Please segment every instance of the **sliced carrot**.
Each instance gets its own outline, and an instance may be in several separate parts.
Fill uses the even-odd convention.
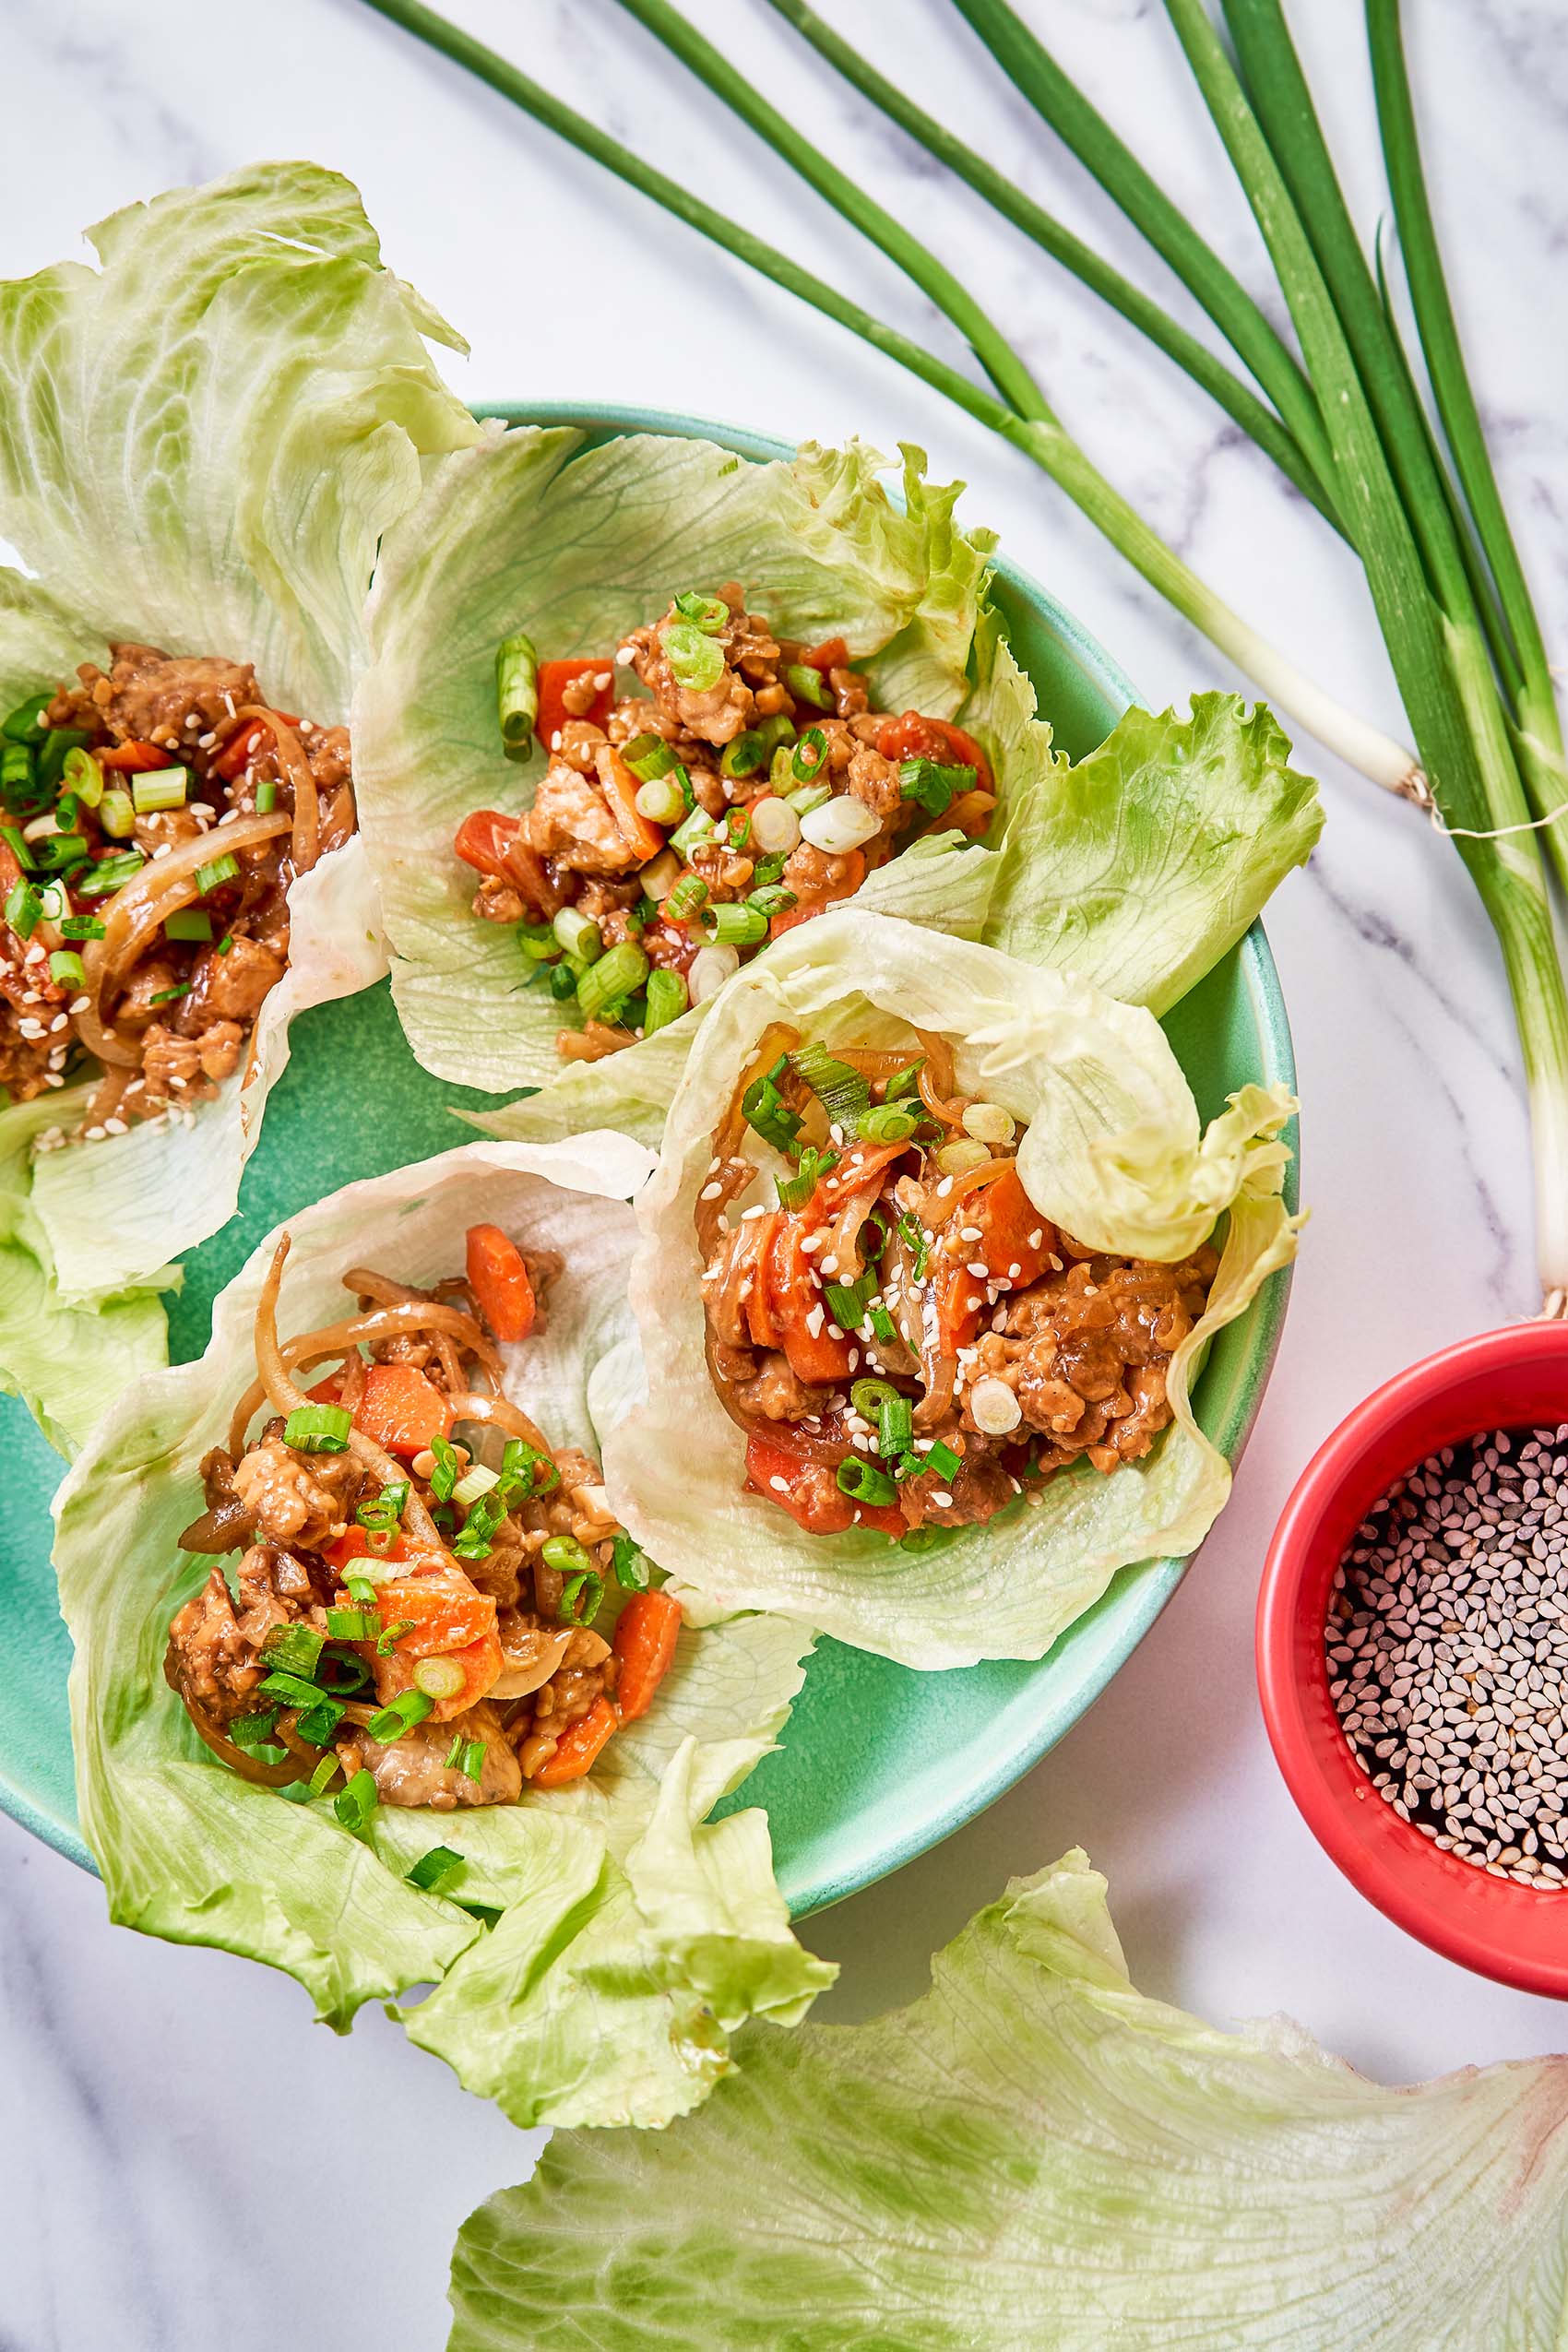
[[[498,877],[505,873],[505,853],[518,833],[518,820],[493,810],[481,809],[471,812],[459,826],[454,841],[455,855],[482,873]]]
[[[430,1447],[434,1437],[448,1438],[454,1420],[450,1406],[445,1395],[414,1366],[396,1363],[373,1363],[367,1366],[364,1391],[354,1415],[354,1425],[387,1450],[408,1460]]]
[[[525,1260],[514,1241],[500,1228],[489,1223],[469,1228],[467,1237],[466,1270],[469,1286],[496,1338],[506,1345],[525,1340],[535,1324],[536,1301]]]
[[[175,763],[170,752],[153,743],[132,740],[95,752],[93,755],[101,768],[125,773],[150,772],[172,766]]]
[[[493,1630],[469,1644],[452,1650],[438,1650],[428,1653],[460,1667],[464,1676],[463,1687],[453,1696],[434,1701],[428,1720],[444,1723],[465,1712],[491,1691],[504,1669],[505,1657],[497,1633]],[[356,1645],[360,1654],[373,1666],[377,1700],[384,1705],[408,1688],[416,1686],[415,1667],[419,1659],[400,1644],[384,1657],[370,1644]]]
[[[613,1633],[612,1648],[621,1664],[615,1694],[622,1722],[628,1722],[644,1716],[673,1659],[683,1620],[680,1605],[664,1590],[651,1589],[636,1594],[620,1615]]]
[[[398,1655],[411,1659],[461,1653],[495,1633],[497,1610],[493,1598],[480,1592],[454,1562],[447,1561],[429,1573],[388,1580],[376,1586],[376,1602],[384,1630],[396,1623],[406,1626],[392,1646]]]
[[[636,778],[616,751],[600,763],[600,778],[616,825],[625,841],[643,862],[658,855],[664,848],[665,834],[637,809],[636,797],[640,787]]]
[[[912,1147],[907,1141],[880,1146],[854,1145],[820,1182],[813,1200],[826,1206],[834,1206],[874,1182],[880,1182],[890,1165]]]
[[[908,1523],[897,1506],[857,1503],[838,1487],[831,1475],[821,1475],[824,1466],[806,1461],[778,1439],[754,1431],[748,1438],[746,1456],[747,1483],[754,1491],[784,1510],[807,1532],[823,1534],[842,1532],[860,1525],[897,1538],[908,1533]]]
[[[894,761],[921,758],[930,759],[940,765],[962,765],[975,767],[977,788],[988,792],[992,789],[992,768],[985,754],[974,738],[951,721],[930,718],[912,710],[886,720],[878,731],[874,745],[883,757]]]
[[[447,1556],[421,1550],[404,1535],[398,1532],[384,1549],[371,1545],[367,1531],[357,1524],[350,1524],[343,1535],[320,1548],[323,1559],[334,1568],[348,1569],[358,1559],[369,1558],[378,1562],[409,1566],[412,1570],[444,1571],[450,1565]]]
[[[773,1239],[764,1265],[775,1318],[780,1332],[783,1350],[796,1377],[809,1385],[829,1385],[849,1377],[855,1343],[848,1335],[835,1338],[829,1326],[824,1294],[814,1279],[815,1258],[802,1247],[812,1229],[805,1217],[786,1217]],[[821,1312],[814,1333],[807,1320],[815,1309]]]
[[[979,1229],[982,1239],[972,1247],[993,1279],[1011,1280],[1015,1288],[1024,1288],[1038,1280],[1049,1266],[1056,1243],[1055,1229],[1028,1195],[1015,1166],[960,1202],[965,1227]]]
[[[849,652],[846,640],[841,636],[835,636],[804,652],[802,657],[804,664],[817,670],[825,674],[834,668],[843,668],[849,666]]]
[[[584,1776],[618,1727],[618,1718],[613,1705],[601,1696],[584,1716],[573,1722],[561,1738],[553,1753],[533,1776],[533,1787],[552,1788]]]
[[[540,665],[538,674],[538,708],[534,729],[538,739],[548,752],[557,732],[574,716],[601,726],[613,700],[613,663],[607,657],[547,660]],[[575,714],[566,711],[564,697],[566,687],[587,674],[606,675],[608,683],[597,692],[588,711]]]
[[[273,731],[264,720],[255,719],[241,730],[226,745],[212,764],[214,771],[227,781],[233,781],[239,777],[254,754],[275,741]],[[279,711],[276,715],[291,727],[298,727],[301,722],[297,716]]]

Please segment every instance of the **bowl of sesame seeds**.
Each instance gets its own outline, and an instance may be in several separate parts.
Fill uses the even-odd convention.
[[[1545,1321],[1491,1332],[1442,1351],[1391,1380],[1349,1415],[1317,1452],[1289,1500],[1268,1555],[1259,1597],[1255,1654],[1263,1710],[1274,1752],[1297,1805],[1329,1856],[1384,1914],[1448,1958],[1523,1990],[1568,1998],[1568,1324]]]

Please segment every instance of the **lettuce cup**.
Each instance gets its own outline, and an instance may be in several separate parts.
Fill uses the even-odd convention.
[[[308,164],[264,166],[120,212],[89,232],[102,267],[69,264],[0,288],[0,530],[30,569],[0,571],[0,1373],[68,1450],[122,1377],[160,1356],[168,1260],[210,1235],[230,1216],[296,1010],[364,987],[384,969],[373,881],[358,837],[348,705],[362,655],[362,612],[381,533],[419,494],[422,460],[469,442],[478,429],[434,373],[422,338],[457,339],[381,265],[374,233],[349,183]]]
[[[1195,1550],[1228,1496],[1229,1471],[1195,1420],[1190,1389],[1206,1343],[1295,1253],[1295,1223],[1281,1199],[1292,1099],[1281,1087],[1245,1087],[1206,1129],[1158,1023],[1076,978],[895,921],[838,913],[802,929],[725,992],[694,1042],[669,1115],[657,1177],[638,1200],[644,1235],[631,1285],[646,1362],[647,1394],[608,1439],[603,1464],[610,1503],[695,1609],[766,1608],[919,1669],[1041,1656],[1125,1562]]]
[[[61,1601],[77,1648],[71,1686],[80,1817],[119,1922],[242,1953],[295,1974],[339,2030],[365,2000],[434,1986],[398,2012],[412,2037],[520,2122],[661,2123],[698,2103],[728,2064],[729,2034],[750,2016],[793,2024],[832,1973],[799,1949],[773,1880],[766,1816],[706,1817],[768,1748],[799,1686],[811,1635],[784,1620],[748,1615],[696,1625],[609,1508],[595,1423],[623,1410],[636,1356],[625,1289],[647,1152],[608,1131],[539,1148],[479,1144],[332,1196],[265,1243],[215,1303],[212,1342],[201,1361],[152,1373],[113,1408],[56,1503]]]

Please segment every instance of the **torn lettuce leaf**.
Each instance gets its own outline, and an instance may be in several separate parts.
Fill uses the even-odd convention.
[[[463,2226],[453,2259],[451,2352],[719,2346],[828,2352],[861,2343],[882,2351],[1159,2352],[1174,2345],[1329,2352],[1375,2344],[1381,2352],[1526,2352],[1562,2342],[1568,2311],[1568,2061],[1557,2057],[1494,2065],[1392,2091],[1365,2079],[1281,2019],[1224,2033],[1134,1990],[1107,1908],[1104,1881],[1075,1850],[1031,1878],[1014,1881],[933,1962],[931,1990],[905,2010],[857,2026],[811,2025],[787,2042],[748,2036],[738,2073],[695,2119],[656,2139],[558,2133],[528,2184],[497,2194]]]
[[[418,498],[425,461],[473,441],[480,430],[434,370],[422,337],[461,347],[450,327],[382,266],[375,236],[350,182],[307,162],[257,166],[123,210],[88,232],[101,267],[70,262],[0,286],[0,532],[26,570],[0,567],[0,711],[107,657],[111,639],[253,660],[267,695],[322,723],[344,722],[363,650],[363,604],[381,534]],[[42,1154],[27,1163],[33,1137],[81,1116],[86,1093],[54,1089],[50,1122],[0,1109],[0,1154],[13,1195],[0,1291],[0,1367],[59,1442],[83,1434],[88,1379],[106,1396],[113,1380],[160,1357],[159,1271],[228,1220],[269,1087],[284,1065],[291,1013],[367,985],[385,969],[373,880],[359,843],[325,860],[292,893],[291,967],[257,1023],[254,1073],[192,1118]]]
[[[373,663],[356,693],[353,719],[358,808],[385,909],[397,1005],[415,1056],[435,1075],[493,1091],[543,1085],[563,1074],[555,1036],[579,1021],[537,985],[512,928],[473,916],[474,873],[453,854],[454,835],[470,811],[492,806],[510,814],[529,802],[547,763],[536,742],[525,766],[504,756],[496,708],[494,655],[501,641],[522,629],[542,659],[614,652],[629,629],[662,612],[676,589],[740,579],[776,628],[810,643],[841,634],[870,677],[878,706],[954,718],[986,735],[967,671],[983,600],[991,533],[962,533],[952,519],[959,487],[927,484],[921,452],[906,450],[901,513],[878,481],[885,460],[859,444],[840,452],[806,445],[792,462],[746,465],[709,443],[633,434],[594,449],[572,429],[520,427],[494,434],[437,468],[419,509],[389,535],[369,609]],[[855,903],[975,936],[983,921],[997,858],[951,834],[942,852],[906,853],[868,879]],[[634,1100],[647,1092],[637,1048],[624,1051],[618,1083]],[[1015,786],[1010,770],[997,777],[1004,809]],[[697,1024],[687,1015],[677,1045]]]
[[[63,1610],[77,1646],[70,1687],[80,1817],[117,1921],[177,1942],[213,1944],[297,1976],[327,2022],[343,2031],[364,2001],[434,1986],[399,2011],[411,2036],[518,2122],[662,2123],[695,2105],[729,2066],[728,2036],[749,2015],[793,2023],[833,1973],[796,1944],[772,1874],[765,1817],[754,1811],[706,1826],[706,1816],[770,1748],[800,1685],[811,1636],[787,1621],[749,1615],[683,1633],[675,1663],[647,1715],[621,1730],[588,1779],[509,1806],[441,1812],[377,1807],[362,1839],[337,1821],[330,1797],[302,1804],[240,1779],[204,1747],[161,1671],[170,1618],[211,1564],[177,1550],[177,1536],[201,1507],[199,1465],[254,1373],[253,1319],[276,1234],[214,1301],[212,1341],[200,1361],[151,1372],[113,1408],[56,1499],[56,1560]],[[421,1287],[461,1268],[463,1232],[471,1222],[498,1222],[531,1253],[559,1252],[565,1264],[540,1329],[507,1354],[508,1391],[559,1444],[600,1451],[589,1402],[596,1368],[631,1337],[625,1283],[636,1231],[629,1199],[648,1177],[649,1155],[623,1135],[591,1133],[558,1147],[478,1144],[347,1189],[293,1218],[279,1313],[284,1335],[323,1325],[343,1313],[345,1268],[364,1263]],[[436,1844],[461,1853],[465,1871],[432,1895],[407,1884],[406,1871]]]
[[[1070,973],[1022,965],[986,947],[848,909],[800,927],[723,992],[698,1030],[668,1119],[658,1174],[637,1203],[645,1237],[631,1280],[646,1368],[646,1396],[610,1433],[602,1458],[613,1508],[695,1608],[778,1610],[847,1643],[924,1669],[968,1666],[984,1657],[1038,1657],[1099,1595],[1121,1565],[1195,1550],[1229,1493],[1230,1469],[1194,1418],[1189,1390],[1206,1345],[1294,1254],[1296,1224],[1281,1198],[1288,1153],[1280,1134],[1296,1106],[1282,1087],[1245,1087],[1206,1132],[1182,1069],[1151,1014],[1116,1002]],[[745,1438],[720,1405],[708,1372],[695,1211],[712,1166],[713,1136],[766,1028],[781,1020],[825,1042],[905,1045],[917,1027],[947,1038],[960,1090],[1003,1105],[1020,1124],[1019,1178],[1045,1218],[1092,1248],[1173,1262],[1188,1254],[1224,1219],[1221,1261],[1205,1314],[1173,1356],[1167,1381],[1174,1419],[1147,1455],[1103,1477],[1085,1461],[1048,1479],[1035,1503],[1021,1496],[987,1523],[901,1545],[866,1528],[814,1536],[745,1484]]]

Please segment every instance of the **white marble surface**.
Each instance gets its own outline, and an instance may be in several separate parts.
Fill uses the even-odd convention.
[[[1387,2081],[1562,2044],[1561,2009],[1466,1976],[1387,1926],[1334,1871],[1294,1813],[1266,1751],[1251,1676],[1252,1606],[1263,1550],[1289,1483],[1323,1433],[1378,1380],[1438,1345],[1532,1308],[1526,1135],[1515,1043],[1494,955],[1455,859],[1411,814],[1322,762],[1330,827],[1311,872],[1288,883],[1268,919],[1300,1051],[1310,1226],[1278,1368],[1230,1510],[1166,1617],[1088,1719],[980,1824],[810,1930],[846,1972],[827,2013],[863,2013],[918,1990],[928,1953],[1011,1874],[1081,1840],[1106,1871],[1137,1981],[1219,2020],[1281,2008]],[[353,1],[0,0],[6,127],[0,142],[0,275],[21,274],[70,251],[79,225],[125,201],[260,157],[306,153],[356,178],[393,262],[471,339],[457,379],[469,397],[628,399],[731,419],[787,436],[914,438],[972,485],[965,509],[1084,618],[1156,705],[1230,678],[1035,472],[933,395],[654,212]],[[0,1823],[0,2070],[18,2124],[0,2139],[0,2345],[6,2352],[273,2351],[279,2344],[441,2345],[446,2256],[457,2223],[485,2192],[525,2173],[535,2148],[374,2014],[342,2045],[312,2026],[299,1989],[232,1959],[110,1931],[96,1883]],[[1397,712],[1364,597],[1348,559],[1185,384],[847,96],[756,0],[689,4],[898,213],[927,232],[998,315],[1097,457],[1213,581],[1350,701],[1393,724]],[[1506,488],[1531,557],[1553,647],[1568,643],[1562,272],[1568,53],[1549,0],[1429,0],[1407,12],[1454,277]],[[939,334],[921,300],[745,137],[606,0],[452,0],[462,20],[676,172],[924,339]],[[1249,224],[1151,0],[1029,0],[1027,12],[1258,284]],[[1075,220],[1105,218],[940,0],[843,0],[837,18],[1029,188]],[[1363,219],[1377,201],[1356,0],[1295,7]]]

